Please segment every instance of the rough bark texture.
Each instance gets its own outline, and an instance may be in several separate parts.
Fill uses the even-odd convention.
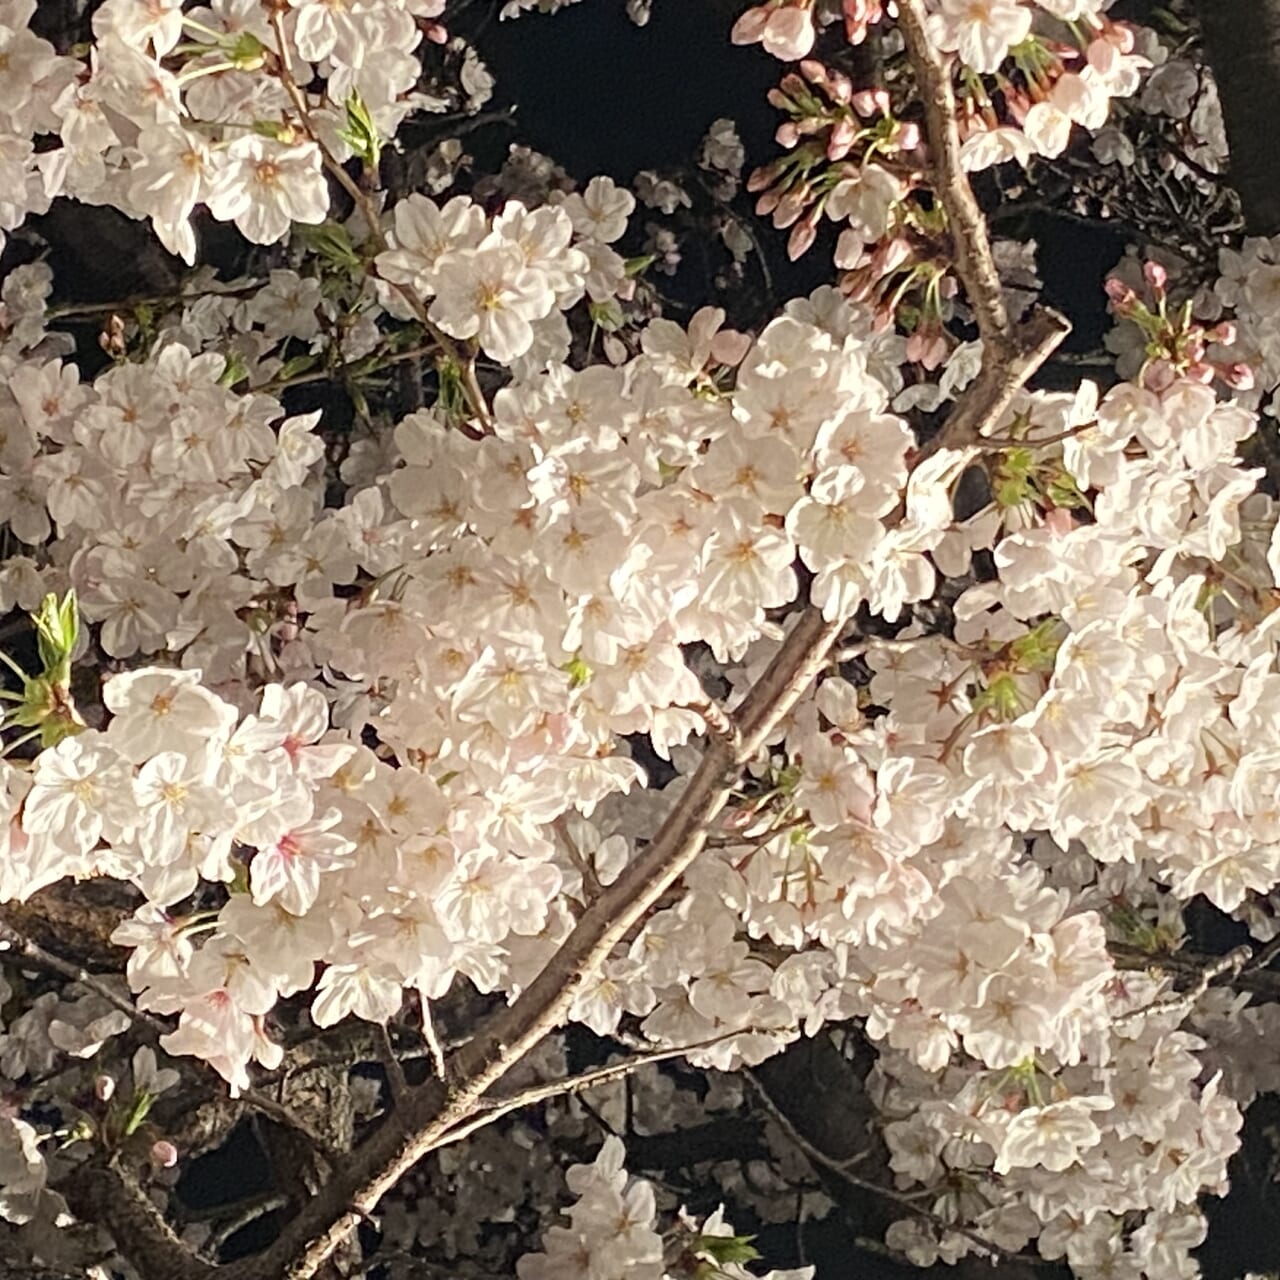
[[[1280,151],[1277,147],[1276,104],[1280,99],[1280,0],[1195,0],[1203,30],[1205,49],[1217,81],[1231,153],[1229,179],[1238,194],[1249,234],[1270,236],[1280,233]]]

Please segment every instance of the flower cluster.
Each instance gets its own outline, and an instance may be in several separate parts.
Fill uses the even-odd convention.
[[[25,900],[59,881],[119,881],[135,909],[112,933],[140,1010],[177,1020],[161,1047],[209,1063],[239,1093],[282,1059],[283,1002],[301,996],[315,1025],[390,1021],[410,992],[425,1011],[464,987],[515,1000],[643,847],[809,603],[830,623],[855,630],[765,745],[684,876],[574,993],[570,1020],[729,1071],[855,1018],[880,1055],[870,1090],[900,1186],[933,1194],[930,1220],[896,1225],[889,1243],[921,1261],[958,1256],[981,1240],[1068,1260],[1079,1276],[1191,1276],[1200,1194],[1222,1190],[1244,1102],[1270,1079],[1260,1062],[1228,1071],[1215,1049],[1265,1040],[1269,1016],[1219,998],[1193,1024],[1163,977],[1117,978],[1111,950],[1178,941],[1182,906],[1196,898],[1268,938],[1280,931],[1279,511],[1241,455],[1257,424],[1253,400],[1221,399],[1205,378],[1234,329],[1170,315],[1160,274],[1155,309],[1115,294],[1159,349],[1134,380],[1068,394],[1022,391],[980,438],[921,441],[902,413],[929,400],[902,367],[946,365],[938,395],[972,377],[978,344],[950,355],[940,325],[953,291],[914,108],[807,59],[776,93],[791,159],[750,183],[801,252],[825,215],[842,224],[843,289],[822,288],[749,334],[708,306],[683,323],[626,312],[639,267],[620,252],[637,200],[607,177],[539,199],[370,195],[381,146],[418,104],[419,46],[442,37],[440,1],[272,7],[105,0],[88,66],[25,31],[32,7],[13,0],[3,12],[8,228],[62,194],[150,218],[164,244],[193,262],[197,204],[259,244],[289,238],[290,265],[226,287],[198,280],[89,380],[51,324],[49,269],[19,266],[4,279],[0,324],[0,514],[11,555],[0,568],[0,608],[37,612],[46,674],[5,692],[31,757],[0,759],[0,901]],[[1060,151],[1074,122],[1094,129],[1138,73],[1130,36],[1086,0],[931,4],[928,39],[963,63],[965,162]],[[659,1233],[653,1187],[627,1178],[617,1140],[569,1177],[579,1201],[520,1275],[744,1276],[741,1240],[718,1218]],[[33,999],[0,1035],[0,1071],[16,1082],[96,1054],[128,1017],[94,991]],[[1277,384],[1275,245],[1248,241],[1218,285],[1265,392]],[[0,1214],[57,1217],[33,1120],[0,1117]],[[771,0],[741,17],[734,34],[792,58],[814,43],[812,4]],[[408,413],[370,409],[356,374],[429,356],[431,400]],[[298,380],[330,375],[347,386],[360,426],[339,462],[326,414],[285,409]],[[718,120],[704,162],[736,175],[741,145]],[[907,343],[883,331],[910,290],[921,302]],[[76,707],[68,673],[97,659],[105,679]],[[845,0],[848,32],[888,17],[874,1]],[[331,219],[327,171],[356,205],[343,224]],[[159,1091],[146,1061],[133,1067],[134,1097]],[[655,182],[641,195],[674,208],[683,193]],[[612,330],[607,363],[591,362],[597,328]],[[995,118],[988,83],[1021,128]]]

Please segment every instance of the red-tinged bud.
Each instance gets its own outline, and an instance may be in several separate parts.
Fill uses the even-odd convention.
[[[1223,321],[1207,332],[1206,337],[1211,341],[1225,346],[1234,345],[1238,336],[1238,329],[1236,323],[1232,321]]]
[[[922,139],[921,131],[918,124],[914,122],[900,122],[897,129],[896,136],[897,144],[902,151],[914,151],[921,145]]]
[[[832,72],[829,77],[827,91],[833,102],[839,105],[846,105],[850,104],[853,94],[852,82],[848,76],[839,72]]]
[[[1132,27],[1124,23],[1113,22],[1104,17],[1099,17],[1102,24],[1101,38],[1112,44],[1123,54],[1128,54],[1132,52],[1135,46],[1135,35]]]
[[[1243,362],[1237,362],[1220,368],[1219,375],[1226,384],[1236,390],[1246,391],[1254,388],[1255,382],[1254,372],[1250,366]]]
[[[858,269],[847,272],[840,279],[839,286],[842,293],[853,302],[864,302],[868,300],[872,293],[874,278],[869,267],[859,267]]]
[[[799,64],[799,72],[809,83],[822,88],[827,82],[827,69],[821,62],[815,59],[804,59]]]
[[[851,103],[856,113],[863,118],[867,119],[882,115],[887,115],[891,104],[887,92],[882,89],[861,89],[853,93]]]
[[[1177,376],[1174,370],[1167,360],[1156,360],[1147,365],[1143,376],[1142,383],[1147,389],[1159,394],[1171,387],[1176,380]]]
[[[788,191],[782,196],[773,212],[772,221],[775,229],[784,229],[793,225],[801,216],[810,202],[811,192],[807,183],[802,183]]]
[[[874,310],[872,323],[873,331],[879,333],[887,331],[893,327],[895,319],[894,309],[883,301]]]
[[[1153,261],[1148,261],[1143,264],[1143,275],[1150,287],[1159,295],[1165,292],[1168,280],[1168,274],[1166,269],[1158,263]]]
[[[1195,381],[1209,386],[1219,374],[1219,370],[1213,366],[1206,363],[1195,363],[1189,365],[1186,371],[1186,376]]]
[[[778,110],[791,110],[794,104],[790,98],[779,88],[773,87],[768,90],[766,97],[768,104]]]
[[[826,154],[828,161],[837,162],[844,159],[852,148],[856,140],[857,130],[854,122],[848,119],[842,119],[837,121],[832,129],[827,145]]]
[[[816,219],[812,211],[794,225],[788,240],[787,251],[790,260],[795,261],[811,248],[816,238],[817,230]]]
[[[757,216],[767,216],[773,213],[782,199],[782,193],[776,188],[769,188],[762,193],[757,200],[755,210]]]
[[[1138,301],[1136,292],[1132,288],[1117,277],[1108,277],[1104,284],[1104,289],[1108,298],[1117,310],[1132,308]]]
[[[157,1168],[172,1168],[177,1164],[179,1157],[178,1150],[174,1144],[166,1140],[160,1140],[152,1144],[150,1155],[151,1162]]]
[[[787,73],[780,82],[781,91],[792,98],[806,94],[806,87],[803,79],[794,73]]]
[[[789,150],[798,144],[800,131],[795,121],[785,121],[777,126],[775,133],[775,140],[778,145]]]
[[[760,42],[771,15],[771,10],[762,5],[745,11],[736,21],[731,31],[731,42],[737,46]]]
[[[928,371],[932,371],[945,362],[947,355],[947,341],[941,329],[929,327],[921,327],[909,336],[906,346],[906,356],[908,360],[919,364]]]
[[[93,1084],[95,1098],[102,1103],[106,1103],[110,1101],[115,1092],[116,1084],[114,1077],[104,1073],[95,1077]]]
[[[777,175],[775,165],[771,164],[764,166],[758,167],[752,171],[747,180],[746,187],[747,192],[754,194],[767,188],[774,180]]]
[[[871,266],[879,278],[895,271],[908,262],[913,254],[910,242],[903,237],[899,236],[881,244],[873,253]]]
[[[449,41],[449,34],[446,28],[438,23],[427,23],[423,29],[423,34],[428,42],[443,45]]]

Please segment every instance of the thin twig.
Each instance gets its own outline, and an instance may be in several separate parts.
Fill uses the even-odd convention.
[[[402,1064],[397,1056],[386,1025],[378,1022],[375,1031],[375,1042],[379,1051],[379,1057],[385,1071],[393,1103],[397,1108],[401,1106],[408,1093],[408,1086]]]
[[[337,160],[316,128],[303,92],[294,78],[280,8],[271,7],[270,18],[277,45],[278,76],[299,118],[299,125],[319,151],[324,166],[349,195],[364,218],[370,238],[378,249],[385,251],[389,246],[382,230],[379,211],[370,197]],[[417,295],[404,286],[388,282],[402,296],[443,353],[456,365],[469,406],[486,432],[492,429],[492,413],[476,376],[474,356],[468,354],[430,319],[427,308]]]
[[[160,1018],[137,1007],[131,1000],[115,991],[104,981],[81,966],[66,960],[43,948],[0,917],[0,943],[5,949],[0,951],[0,963],[9,962],[21,965],[23,961],[29,962],[30,967],[41,968],[72,980],[107,1002],[149,1033],[152,1038],[170,1033],[173,1029]]]
[[[956,270],[972,308],[983,344],[982,369],[957,402],[943,431],[919,451],[921,459],[942,448],[961,448],[982,443],[981,437],[996,425],[1018,390],[1044,362],[1071,329],[1065,318],[1048,308],[1039,307],[1022,327],[1015,329],[1010,320],[985,221],[961,161],[958,120],[949,59],[945,60],[927,37],[924,0],[898,0],[899,25],[924,104],[927,141],[931,155],[933,191],[947,215],[955,254]]]
[[[773,1100],[752,1073],[748,1071],[747,1076],[757,1096],[791,1141],[816,1163],[830,1170],[848,1184],[898,1204],[942,1230],[963,1236],[976,1246],[983,1255],[995,1261],[1038,1261],[1027,1256],[1012,1252],[988,1240],[975,1229],[946,1219],[917,1203],[905,1194],[855,1175],[851,1169],[869,1157],[870,1151],[865,1151],[845,1160],[838,1160],[828,1155],[803,1135]]]
[[[422,1033],[434,1071],[436,1079],[443,1084],[448,1081],[448,1069],[445,1057],[444,1049],[435,1027],[429,999],[423,996],[420,1001],[422,1016]]]

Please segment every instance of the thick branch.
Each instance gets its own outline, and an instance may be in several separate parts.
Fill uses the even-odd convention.
[[[1010,323],[999,275],[990,246],[984,217],[963,168],[955,98],[949,66],[927,37],[923,0],[898,0],[899,23],[925,111],[926,134],[932,165],[932,189],[946,211],[953,242],[957,272],[966,289],[986,352],[998,358],[1004,354],[1010,338]]]
[[[144,1280],[205,1280],[213,1275],[217,1268],[201,1260],[178,1238],[161,1213],[131,1177],[110,1166],[91,1163],[78,1170],[66,1184],[58,1187],[77,1217],[105,1228]]]
[[[958,401],[942,433],[922,449],[925,456],[941,447],[964,448],[996,425],[1017,392],[1070,332],[1069,321],[1050,309],[1039,307],[1022,328],[1013,327],[1007,310],[985,219],[961,162],[956,103],[949,66],[927,38],[923,0],[898,0],[899,24],[925,109],[926,137],[932,161],[933,192],[946,213],[954,247],[956,271],[972,307],[983,344],[982,370]]]

